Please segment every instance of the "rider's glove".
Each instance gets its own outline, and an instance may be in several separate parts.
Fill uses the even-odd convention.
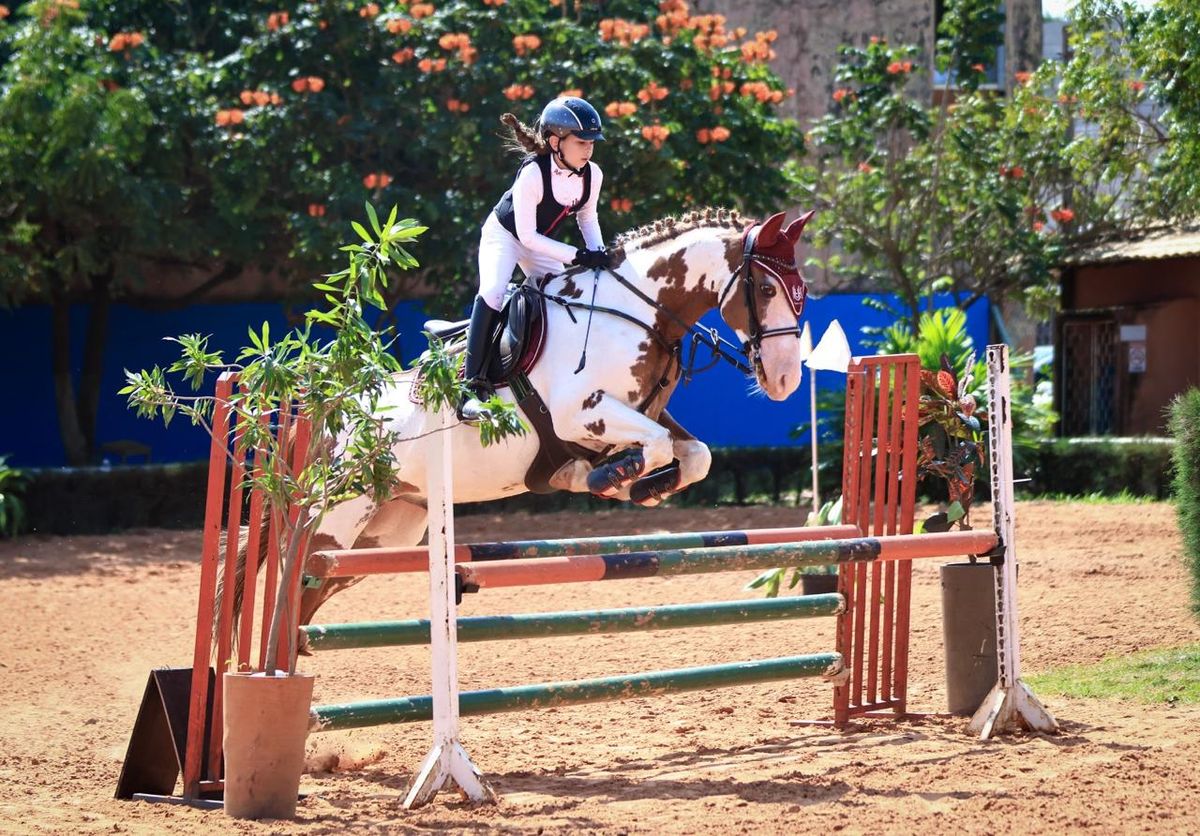
[[[605,247],[597,250],[593,250],[581,249],[577,250],[573,265],[591,269],[611,269],[612,263],[612,257],[609,251]]]

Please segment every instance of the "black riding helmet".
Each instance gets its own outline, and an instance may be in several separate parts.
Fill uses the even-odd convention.
[[[594,107],[583,98],[564,96],[555,99],[545,106],[539,119],[539,125],[543,133],[552,133],[560,137],[573,133],[582,140],[591,141],[604,141],[600,116]]]

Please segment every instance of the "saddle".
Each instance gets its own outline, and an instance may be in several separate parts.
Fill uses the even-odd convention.
[[[520,284],[505,298],[491,342],[490,359],[485,374],[496,389],[509,388],[518,406],[529,421],[539,440],[539,449],[523,480],[529,492],[544,494],[558,491],[548,481],[566,463],[579,459],[595,462],[603,456],[586,448],[560,439],[554,429],[552,420],[544,401],[530,383],[527,375],[541,357],[546,341],[546,301],[539,289],[527,284]],[[425,323],[425,331],[447,342],[465,336],[470,320],[454,321],[432,320]]]

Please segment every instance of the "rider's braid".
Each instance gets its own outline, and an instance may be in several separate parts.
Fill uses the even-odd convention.
[[[524,124],[513,113],[504,113],[500,118],[501,122],[509,128],[509,134],[505,142],[506,148],[517,153],[543,155],[550,153],[551,149],[537,130]]]

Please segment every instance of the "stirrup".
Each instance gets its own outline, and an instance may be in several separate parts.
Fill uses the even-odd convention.
[[[476,424],[485,418],[490,417],[491,411],[483,401],[492,396],[483,385],[473,386],[474,392],[472,396],[461,401],[456,411],[458,419],[469,424]]]

